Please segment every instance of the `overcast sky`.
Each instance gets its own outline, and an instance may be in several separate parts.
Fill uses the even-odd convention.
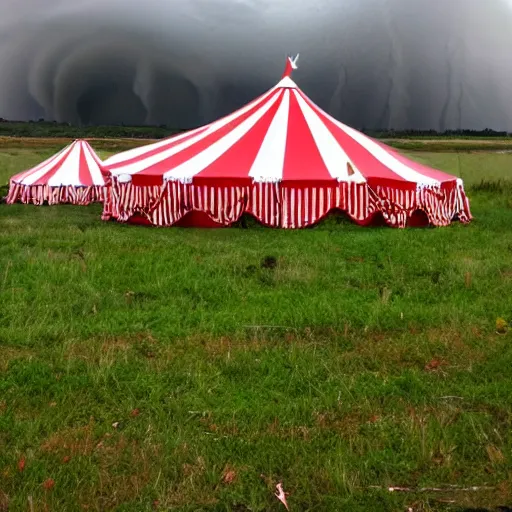
[[[11,119],[45,118],[78,123],[166,124],[186,128],[213,120],[259,95],[280,79],[286,54],[300,52],[301,58],[294,79],[313,100],[341,120],[358,128],[414,128],[443,130],[453,128],[512,130],[512,29],[512,0],[187,0],[0,0],[0,117]]]

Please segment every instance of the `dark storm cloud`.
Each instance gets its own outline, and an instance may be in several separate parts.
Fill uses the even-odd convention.
[[[280,78],[286,53],[301,52],[300,69],[293,77],[312,99],[337,117],[358,128],[489,128],[512,131],[512,102],[510,96],[512,77],[512,10],[510,0],[258,0],[148,0],[141,2],[122,0],[0,0],[0,116],[11,119],[45,118],[76,123],[152,123],[188,127],[209,121],[236,108],[273,85]]]

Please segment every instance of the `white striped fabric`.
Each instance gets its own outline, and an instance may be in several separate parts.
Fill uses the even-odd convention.
[[[219,140],[211,145],[206,149],[172,170],[164,174],[164,180],[178,180],[184,182],[190,182],[192,177],[212,163],[236,143],[254,127],[254,126],[274,104],[279,99],[279,95],[274,95],[269,101],[264,103],[262,107],[242,122],[242,123]]]
[[[157,226],[172,226],[191,211],[203,212],[220,225],[229,225],[236,221],[245,213],[251,214],[264,225],[290,229],[303,228],[317,223],[334,210],[342,210],[357,223],[365,224],[371,221],[375,214],[381,214],[386,223],[394,227],[404,228],[416,211],[423,211],[432,225],[439,226],[448,225],[456,216],[462,222],[468,222],[471,217],[468,201],[460,184],[445,189],[399,190],[392,187],[378,187],[374,190],[365,183],[343,182],[327,187],[287,187],[277,183],[266,182],[243,186],[214,186],[186,184],[174,181],[161,186],[141,187],[128,183],[120,183],[115,179],[105,202],[104,219],[112,218],[125,223],[136,214],[141,215]]]
[[[290,91],[285,89],[283,98],[275,116],[269,126],[250,171],[249,176],[258,182],[276,182],[281,180],[284,165],[288,125],[288,114],[290,102]]]
[[[50,204],[67,203],[83,205],[98,201],[103,201],[105,182],[101,167],[101,161],[87,142],[82,140],[77,140],[52,157],[33,168],[13,176],[10,181],[10,189],[6,201],[11,204],[18,201],[25,203],[41,204],[46,203]]]
[[[79,174],[80,166],[80,160],[81,146],[77,144],[71,147],[71,151],[67,154],[65,163],[48,179],[48,186],[52,187],[59,186],[75,186],[80,184]]]
[[[316,113],[304,100],[299,94],[295,93],[295,95],[313,136],[322,158],[331,176],[338,181],[352,181],[361,183],[365,181],[364,177],[350,160],[342,147],[336,140],[332,134]],[[348,175],[348,164],[351,164],[354,174],[351,176]]]
[[[97,202],[104,202],[106,198],[107,187],[103,186],[83,187],[78,188],[73,186],[51,187],[47,185],[41,185],[29,186],[16,183],[12,183],[6,200],[6,204],[13,204],[17,202],[24,204],[33,204],[39,206],[45,204],[51,205],[64,204],[72,204],[81,206],[85,206]]]
[[[155,226],[173,225],[191,212],[201,212],[220,225],[232,225],[244,212],[252,215],[265,225],[288,228],[302,228],[316,223],[331,211],[341,210],[358,223],[367,224],[378,214],[391,226],[403,227],[421,218],[415,212],[422,211],[432,225],[445,225],[455,218],[467,223],[471,218],[469,204],[461,183],[454,177],[410,161],[395,151],[338,121],[315,105],[297,86],[290,76],[295,64],[289,59],[283,78],[274,88],[233,114],[203,127],[147,146],[116,155],[104,162],[113,177],[113,185],[105,201],[103,217],[128,221],[135,215],[140,215]]]
[[[181,134],[140,148],[136,148],[113,156],[104,162],[105,167],[109,168],[110,172],[114,175],[127,174],[135,174],[150,166],[154,165],[184,150],[222,128],[245,114],[259,104],[265,108],[265,100],[271,96],[272,91],[269,91],[254,102],[249,104],[236,112],[209,125],[190,131]],[[152,152],[156,149],[163,148],[172,143],[172,148],[165,150],[165,149],[155,155],[143,158],[145,154]],[[123,166],[115,167],[120,163],[131,160],[138,158],[136,162]],[[176,145],[173,144],[182,140],[186,139],[183,143]]]

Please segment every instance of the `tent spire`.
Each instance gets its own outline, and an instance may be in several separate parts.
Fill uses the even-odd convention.
[[[287,57],[287,59],[284,73],[282,78],[291,77],[292,72],[297,69],[298,69],[298,67],[297,63],[299,58],[299,54],[297,54],[294,58],[290,57],[291,56]]]

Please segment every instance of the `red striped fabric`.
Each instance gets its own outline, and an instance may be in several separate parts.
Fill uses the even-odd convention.
[[[104,202],[106,197],[106,187],[102,186],[80,187],[67,186],[57,187],[50,187],[47,185],[23,185],[16,183],[11,184],[6,201],[7,205],[16,203],[40,205],[46,204],[50,205],[63,204],[71,204],[83,206],[97,202]]]
[[[124,222],[135,216],[141,216],[154,225],[165,226],[174,224],[191,212],[201,212],[218,224],[230,225],[244,213],[252,214],[264,225],[287,228],[302,228],[316,223],[332,210],[344,210],[354,221],[366,224],[379,213],[390,226],[405,227],[416,211],[421,210],[433,225],[446,225],[456,218],[465,223],[471,220],[468,201],[461,181],[455,177],[409,160],[395,150],[337,121],[312,102],[297,86],[290,77],[296,61],[288,60],[284,76],[276,86],[246,106],[224,118],[191,132],[117,155],[104,162],[105,169],[112,174],[113,186],[105,203],[103,218],[114,218]]]
[[[136,215],[144,217],[154,226],[171,226],[193,211],[202,212],[218,224],[229,225],[239,220],[243,214],[250,214],[263,224],[272,227],[295,229],[315,225],[333,210],[341,210],[357,223],[368,224],[379,213],[389,226],[405,228],[415,212],[422,211],[426,216],[429,223],[435,226],[446,226],[456,218],[467,223],[471,217],[469,205],[461,184],[446,187],[436,190],[426,188],[419,190],[401,190],[391,187],[377,187],[373,189],[366,183],[360,184],[343,182],[329,186],[314,186],[292,187],[277,183],[255,183],[244,186],[222,186],[185,184],[178,182],[169,182],[161,186],[135,186],[130,183],[120,183],[114,180],[105,199],[104,220],[112,218],[125,223]]]
[[[84,205],[94,202],[103,202],[105,198],[105,183],[101,161],[86,141],[77,140],[50,158],[33,168],[13,176],[10,181],[10,187],[6,202],[10,204],[17,202],[40,205],[45,203],[52,204],[66,203]]]

